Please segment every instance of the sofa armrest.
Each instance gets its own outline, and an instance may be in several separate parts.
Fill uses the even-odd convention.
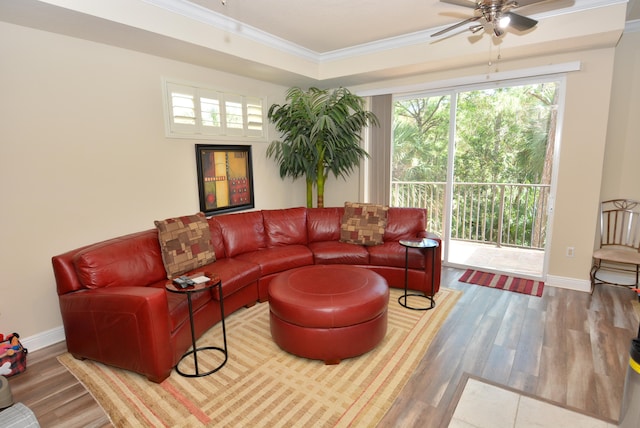
[[[171,339],[170,323],[166,291],[162,288],[144,287],[112,287],[96,289],[83,290],[59,296],[61,312],[63,320],[68,351],[77,358],[88,358],[107,364],[145,374],[151,380],[159,381],[168,376],[175,362],[173,346]]]

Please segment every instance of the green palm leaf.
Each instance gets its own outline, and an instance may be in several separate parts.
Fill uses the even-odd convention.
[[[317,207],[323,206],[325,180],[330,172],[336,177],[347,178],[368,154],[360,145],[363,129],[370,125],[378,125],[378,119],[373,113],[364,110],[364,99],[352,93],[345,88],[338,88],[331,91],[311,87],[306,91],[294,86],[286,92],[286,104],[281,105],[275,104],[268,109],[268,118],[281,134],[282,140],[272,141],[267,150],[267,157],[274,159],[278,165],[281,178],[288,177],[295,179],[304,176],[307,187],[307,206],[312,207],[312,193],[313,184],[317,184]]]

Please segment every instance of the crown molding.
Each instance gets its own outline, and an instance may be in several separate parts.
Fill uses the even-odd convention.
[[[318,61],[318,53],[276,36],[242,22],[235,19],[190,2],[186,0],[142,0],[143,2],[182,16],[211,26],[224,31],[271,47],[292,55],[316,62]]]

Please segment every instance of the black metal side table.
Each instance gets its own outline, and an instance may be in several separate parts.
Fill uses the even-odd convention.
[[[203,275],[211,279],[207,282],[199,283],[186,288],[182,288],[170,282],[166,283],[166,288],[169,292],[181,294],[186,294],[188,305],[192,343],[192,350],[185,353],[177,363],[175,368],[177,373],[186,377],[201,377],[209,375],[218,371],[226,364],[228,358],[226,332],[222,287],[221,280],[217,275],[206,273]],[[219,302],[221,317],[223,340],[223,347],[209,346],[198,348],[196,346],[196,342],[194,326],[192,300],[192,294],[208,290],[217,286],[219,295]],[[216,367],[206,372],[200,372],[198,364],[197,353],[205,350],[213,350],[221,352],[224,356],[223,361]],[[193,353],[195,373],[186,373],[179,369],[180,362]]]
[[[400,305],[406,308],[414,310],[429,310],[435,308],[435,302],[434,298],[435,290],[435,275],[432,271],[431,278],[431,295],[408,292],[408,273],[409,265],[408,254],[410,248],[415,248],[423,250],[431,251],[432,259],[432,270],[435,266],[435,260],[436,248],[439,247],[439,243],[432,239],[425,238],[419,241],[409,240],[400,240],[399,244],[405,247],[405,275],[404,294],[399,297],[398,301]],[[424,298],[430,301],[430,305],[427,307],[418,307],[408,306],[407,298],[411,296]]]

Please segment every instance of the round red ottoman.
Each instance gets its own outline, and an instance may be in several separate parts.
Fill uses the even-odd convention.
[[[269,284],[270,327],[273,339],[279,347],[288,352],[301,357],[323,360],[327,364],[338,364],[342,359],[360,355],[374,348],[384,338],[387,328],[387,312],[389,296],[389,289],[385,279],[377,273],[358,267],[335,265],[313,265],[290,270],[279,275]]]

